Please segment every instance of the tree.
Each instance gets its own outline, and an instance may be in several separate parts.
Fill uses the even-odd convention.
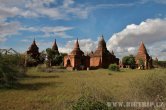
[[[129,65],[130,67],[130,68],[134,69],[135,67],[135,62],[136,64],[135,59],[136,58],[132,55],[127,56],[123,57],[122,62],[124,65]]]
[[[26,72],[26,68],[24,68],[24,66],[20,63],[22,63],[21,60],[22,60],[20,55],[13,55],[15,54],[8,55],[0,54],[0,60],[1,58],[0,63],[0,87],[7,87],[15,83],[17,79],[17,77],[24,76],[25,72]]]
[[[62,64],[64,56],[65,55],[67,54],[60,54],[56,51],[51,49],[52,48],[47,48],[46,50],[47,54],[47,58],[49,63],[49,66],[52,66],[55,65],[53,66],[58,65]]]

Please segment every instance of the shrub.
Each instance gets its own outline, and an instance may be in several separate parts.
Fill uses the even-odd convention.
[[[111,106],[107,106],[107,102],[109,102],[113,101],[114,98],[112,96],[110,92],[109,93],[105,93],[105,91],[103,91],[100,89],[94,87],[90,87],[87,83],[82,83],[81,86],[81,97],[73,103],[71,107],[73,107],[70,109],[75,110],[114,110],[116,109]]]
[[[30,67],[35,66],[37,66],[39,62],[39,60],[37,59],[35,59],[28,55],[26,59],[26,66]]]
[[[86,97],[82,96],[82,97],[78,99],[77,103],[74,105],[73,104],[72,110],[108,110],[108,106],[106,104],[96,100],[91,97]]]
[[[26,71],[26,69],[20,64],[21,62],[21,57],[18,55],[1,55],[0,53],[0,60],[1,58],[0,63],[0,87],[9,86],[16,82],[17,78],[21,76],[24,76]]]
[[[112,71],[120,71],[119,66],[116,64],[110,64],[108,69]]]

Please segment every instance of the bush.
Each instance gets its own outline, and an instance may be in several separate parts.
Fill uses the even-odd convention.
[[[18,77],[24,76],[26,71],[26,70],[23,66],[22,64],[21,66],[21,57],[18,55],[1,55],[0,53],[0,60],[1,58],[0,63],[0,87],[4,87],[9,86],[15,83]]]
[[[115,110],[115,108],[108,106],[107,107],[107,102],[109,102],[113,101],[114,98],[112,96],[110,92],[108,93],[104,93],[106,92],[102,90],[94,87],[89,86],[87,83],[82,83],[81,86],[81,97],[77,100],[73,102],[75,103],[72,103],[71,109],[74,110]]]
[[[91,97],[86,97],[82,96],[82,97],[78,99],[77,103],[74,105],[73,104],[72,110],[108,110],[108,106],[106,104],[96,100]]]
[[[112,71],[120,71],[119,66],[116,64],[110,64],[108,69]]]

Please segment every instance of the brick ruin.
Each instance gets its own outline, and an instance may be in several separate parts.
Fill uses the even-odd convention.
[[[77,70],[91,68],[91,69],[104,68],[108,68],[109,64],[113,64],[114,63],[118,64],[119,63],[119,59],[117,58],[116,57],[113,52],[109,52],[107,49],[105,40],[104,40],[103,36],[99,39],[98,46],[95,52],[91,52],[90,54],[86,55],[84,55],[84,51],[83,53],[81,49],[80,51],[79,43],[78,42],[78,38],[75,44],[74,48],[71,53],[64,57],[64,67],[65,67],[70,70],[79,69]]]
[[[37,62],[33,64],[29,64],[29,63],[28,60],[27,62],[28,58],[32,58],[36,60],[38,60],[40,55],[38,45],[37,47],[36,43],[35,39],[34,39],[31,45],[26,52],[25,66],[29,66],[27,65],[32,66],[37,65],[38,62]]]
[[[115,64],[114,63],[118,65],[119,61],[119,59],[115,56],[113,51],[111,52],[108,51],[106,45],[106,43],[103,36],[102,36],[99,41],[98,44],[98,46],[95,52],[91,52],[90,57],[90,67],[93,68],[109,68],[107,67],[111,64]]]
[[[59,54],[58,45],[57,47],[56,38],[52,46],[52,50],[53,50],[58,54]]]
[[[84,53],[80,48],[79,44],[78,39],[76,41],[73,49],[68,55],[64,56],[64,60],[63,61],[64,67],[65,67],[69,70],[76,70],[74,69],[81,70],[90,69],[107,68],[111,64],[115,64],[119,65],[119,58],[116,58],[113,51],[109,52],[106,46],[106,43],[103,36],[102,35],[98,43],[97,49],[93,52],[90,53],[86,55]],[[136,63],[136,67],[140,67],[141,66],[140,61],[141,60],[143,64],[142,64],[144,67],[144,69],[149,69],[153,68],[152,61],[153,61],[151,55],[150,57],[143,42],[141,42],[140,47],[139,46],[138,52],[135,58]],[[30,57],[34,59],[39,59],[39,57],[40,55],[38,46],[36,44],[35,38],[31,45],[26,52],[26,56],[27,58]],[[56,51],[59,54],[58,46],[57,45],[56,40],[55,40],[52,46],[52,50]],[[27,63],[25,60],[25,64]]]
[[[87,56],[85,56],[83,51],[81,50],[79,46],[78,39],[77,39],[73,50],[68,55],[64,57],[64,67],[65,67],[69,70],[80,69],[78,70],[83,69],[85,69],[89,67],[90,67],[90,58],[87,54]]]
[[[152,62],[153,61],[151,55],[150,57],[143,42],[142,41],[138,50],[138,52],[135,58],[137,67],[144,66],[143,68],[146,69],[151,69],[153,67]],[[142,60],[143,65],[140,64],[140,60]]]

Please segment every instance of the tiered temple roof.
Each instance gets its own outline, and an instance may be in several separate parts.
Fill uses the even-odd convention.
[[[56,51],[59,55],[58,45],[57,47],[56,38],[53,44],[52,49],[52,50]]]
[[[93,53],[91,53],[91,55],[98,56],[102,56],[104,54],[111,54],[107,49],[105,40],[104,39],[103,35],[102,35],[98,43],[98,46],[95,52]]]
[[[150,58],[149,54],[148,54],[145,46],[143,42],[142,41],[138,50],[137,57],[137,58],[141,58],[145,60],[145,59],[149,59]]]
[[[37,45],[36,44],[35,38],[32,43],[27,52],[38,52],[39,49]]]
[[[84,52],[80,49],[78,39],[77,39],[75,43],[75,44],[74,48],[70,54],[71,55],[77,55],[81,56],[84,55]]]

